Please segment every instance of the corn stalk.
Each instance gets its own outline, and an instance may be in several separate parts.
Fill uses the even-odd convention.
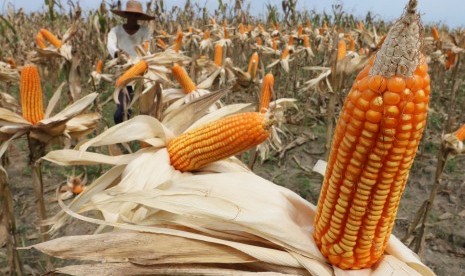
[[[0,204],[3,210],[0,214],[0,222],[4,221],[7,224],[3,226],[5,226],[8,232],[7,247],[8,264],[10,272],[10,275],[16,275],[20,276],[24,274],[23,273],[20,256],[16,248],[18,247],[19,243],[19,239],[17,233],[15,218],[14,214],[12,194],[9,185],[7,175],[3,167],[0,167]]]

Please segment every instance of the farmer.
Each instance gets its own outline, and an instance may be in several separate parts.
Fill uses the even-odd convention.
[[[155,18],[143,12],[142,5],[139,1],[128,1],[125,10],[111,10],[111,12],[119,16],[126,18],[126,24],[116,26],[111,29],[108,35],[107,48],[110,55],[114,58],[120,55],[125,55],[132,59],[137,59],[135,48],[138,46],[151,39],[151,32],[147,26],[138,25],[138,20],[152,20]],[[118,97],[119,103],[114,114],[114,121],[116,125],[124,121],[125,117],[125,108],[132,100],[134,91],[132,86],[127,86],[126,89],[120,90]],[[131,110],[127,110],[127,117],[130,117]]]

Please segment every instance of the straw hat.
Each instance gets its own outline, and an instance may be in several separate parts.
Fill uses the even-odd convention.
[[[134,14],[139,16],[138,20],[152,20],[156,18],[143,12],[142,4],[138,1],[135,1],[131,0],[127,2],[125,10],[111,10],[111,12],[122,17],[123,17],[127,18],[129,14]]]

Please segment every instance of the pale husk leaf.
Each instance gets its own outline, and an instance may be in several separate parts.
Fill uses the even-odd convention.
[[[98,95],[97,93],[91,93],[73,103],[55,115],[49,118],[47,118],[43,120],[38,123],[39,126],[45,126],[52,123],[61,121],[65,121],[82,112],[92,104]]]
[[[230,91],[228,89],[224,89],[217,92],[209,93],[195,100],[181,106],[168,113],[163,119],[162,122],[165,125],[176,135],[183,133],[186,129],[199,119],[205,115],[208,108],[212,105],[227,93]]]
[[[203,265],[174,265],[152,266],[142,266],[129,263],[104,263],[102,264],[74,265],[56,269],[56,272],[72,275],[110,275],[115,276],[138,275],[166,275],[189,276],[196,276],[200,275],[209,276],[271,276],[294,275],[298,274],[294,274],[271,272],[252,272],[234,269],[232,268],[210,267]]]
[[[61,97],[61,93],[64,86],[65,86],[66,82],[62,82],[58,88],[57,88],[49,102],[46,109],[44,116],[44,118],[49,118],[53,111],[56,105]]]
[[[138,140],[143,140],[158,137],[164,140],[171,139],[174,137],[171,131],[153,117],[145,115],[141,115],[135,117],[132,119],[117,125],[107,130],[98,136],[88,141],[80,146],[80,150],[84,151],[88,148],[94,146],[101,146],[133,141]]]

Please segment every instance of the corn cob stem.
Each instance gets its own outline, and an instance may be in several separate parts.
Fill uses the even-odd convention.
[[[194,171],[212,162],[220,160],[234,155],[259,144],[266,140],[269,135],[269,128],[273,121],[268,119],[266,113],[250,112],[230,116],[208,124],[181,135],[171,141],[167,147],[172,166],[178,170],[183,171]]]
[[[393,26],[375,60],[360,72],[344,104],[343,110],[337,124],[325,177],[318,204],[315,220],[314,238],[322,253],[331,263],[344,269],[357,269],[369,267],[376,263],[383,253],[392,229],[400,200],[425,124],[430,88],[426,62],[420,58],[420,26],[418,17],[415,11],[416,1],[411,1],[406,14]],[[398,36],[409,38],[404,40],[397,40]],[[392,49],[396,49],[394,56]]]

